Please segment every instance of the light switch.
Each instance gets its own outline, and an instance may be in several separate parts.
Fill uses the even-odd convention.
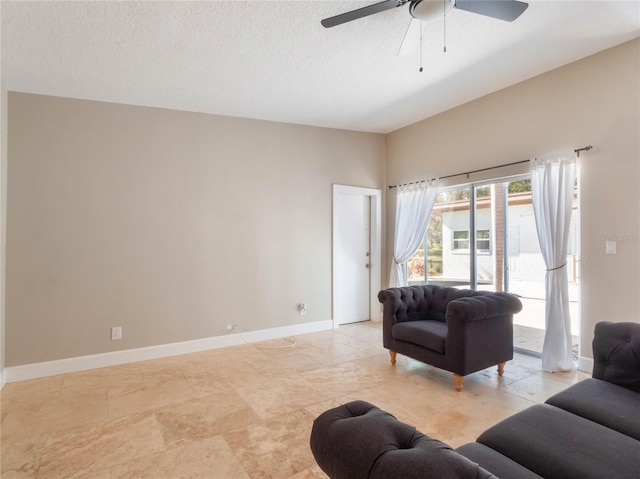
[[[616,241],[606,241],[606,246],[605,248],[606,254],[616,254]]]

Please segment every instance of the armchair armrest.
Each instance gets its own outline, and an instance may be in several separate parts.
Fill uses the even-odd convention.
[[[624,322],[617,323],[609,322],[601,322],[596,324],[593,342],[593,351],[594,361],[593,378],[604,380],[640,393],[640,323]]]
[[[499,292],[480,292],[475,295],[457,299],[449,303],[446,311],[447,335],[445,342],[448,359],[448,368],[457,374],[464,375],[513,358],[513,315],[522,309],[522,305],[519,299],[511,294]]]
[[[401,293],[399,288],[390,288],[392,289],[381,290],[378,295],[378,300],[383,306],[383,310],[384,318],[394,324],[397,322],[397,313],[401,305],[401,299],[400,301]]]
[[[399,321],[422,319],[427,319],[429,307],[431,292],[429,288],[424,286],[410,286],[406,287],[392,288],[380,291],[378,295],[378,299],[383,305],[383,309],[384,319],[390,323],[394,324]]]
[[[447,323],[454,322],[465,322],[481,320],[505,315],[509,314],[513,315],[521,311],[522,305],[519,299],[515,296],[507,293],[499,292],[495,292],[468,297],[460,298],[450,302],[447,307],[446,316]]]

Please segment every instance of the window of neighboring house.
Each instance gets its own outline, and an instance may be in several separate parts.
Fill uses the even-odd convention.
[[[458,230],[453,232],[453,241],[452,250],[459,252],[469,252],[469,230]]]
[[[485,253],[490,253],[491,250],[490,245],[490,235],[489,230],[478,230],[476,233],[476,247],[478,252]]]
[[[452,238],[452,251],[459,253],[469,253],[469,230],[454,230]],[[490,253],[490,234],[489,230],[476,230],[476,247],[478,252],[483,253]]]

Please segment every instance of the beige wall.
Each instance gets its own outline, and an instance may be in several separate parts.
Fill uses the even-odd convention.
[[[640,166],[640,39],[627,43],[542,75],[392,133],[387,138],[387,177],[390,185],[512,162],[592,144],[596,149],[581,156],[581,245],[582,251],[581,356],[591,357],[591,343],[594,326],[599,320],[640,321],[640,311]],[[393,201],[388,201],[387,222],[388,250],[392,251],[393,225]],[[605,238],[618,238],[617,255],[605,255]],[[494,171],[491,175],[514,173],[510,171]],[[472,181],[480,179],[480,175],[471,177]]]
[[[331,319],[331,184],[336,183],[381,189],[384,183],[385,136],[200,114],[15,93],[9,93],[9,160],[7,261],[6,366],[224,335],[226,324],[237,323],[241,332]],[[110,326],[123,326],[123,340],[110,341]],[[308,314],[302,317],[297,314],[297,303],[307,303]]]

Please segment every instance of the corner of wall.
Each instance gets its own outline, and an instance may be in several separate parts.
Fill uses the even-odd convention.
[[[5,365],[5,269],[6,260],[5,256],[6,248],[6,223],[7,161],[8,153],[7,146],[8,128],[7,124],[8,118],[8,94],[4,86],[0,86],[1,95],[0,104],[0,112],[1,110],[0,125],[1,134],[0,141],[0,391],[6,382]]]

